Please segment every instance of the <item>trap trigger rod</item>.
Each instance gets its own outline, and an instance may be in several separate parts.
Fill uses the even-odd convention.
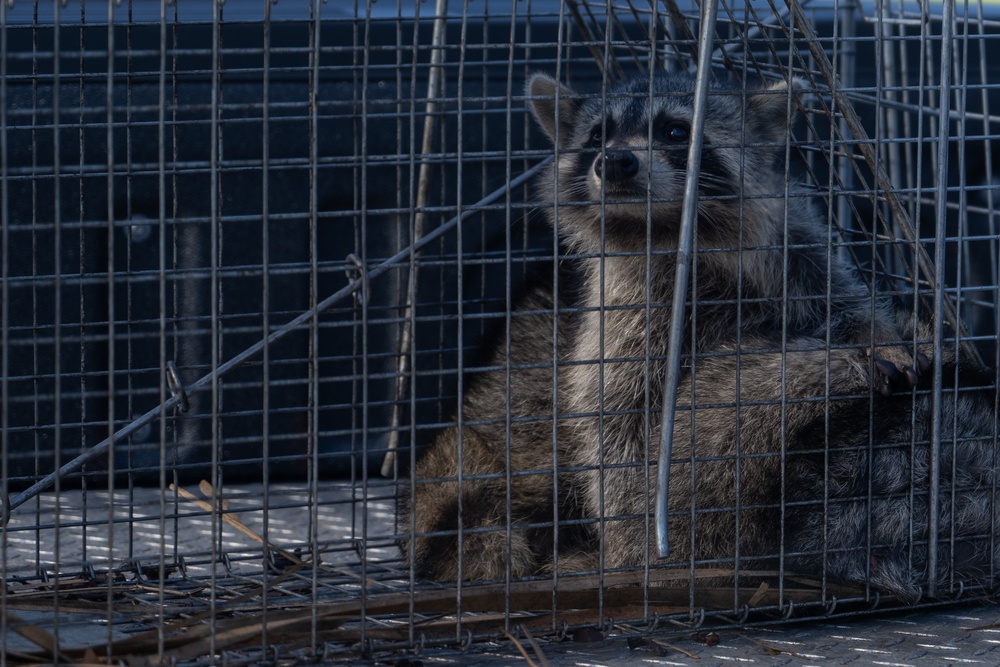
[[[669,336],[666,376],[664,380],[662,426],[657,473],[657,493],[655,509],[655,520],[657,556],[662,559],[670,555],[667,524],[669,489],[669,476],[677,394],[680,371],[680,358],[683,347],[685,312],[693,243],[695,218],[698,204],[698,184],[702,152],[705,112],[718,4],[718,0],[705,0],[702,5],[702,14],[691,126],[691,141],[688,154],[683,204],[676,261],[676,270]]]

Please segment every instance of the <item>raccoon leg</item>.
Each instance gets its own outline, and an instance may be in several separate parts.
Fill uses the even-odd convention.
[[[508,573],[515,578],[534,574],[540,567],[539,553],[552,553],[552,531],[551,472],[510,477],[510,498],[508,503],[508,481],[500,471],[506,470],[504,462],[496,458],[475,429],[465,428],[462,439],[464,475],[460,485],[458,481],[457,429],[444,432],[417,466],[417,482],[412,497],[406,488],[401,495],[400,532],[416,534],[411,543],[404,540],[399,547],[418,577],[442,581],[503,579]]]

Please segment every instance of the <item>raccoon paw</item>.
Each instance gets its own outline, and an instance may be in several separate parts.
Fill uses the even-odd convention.
[[[911,352],[899,346],[881,346],[876,349],[873,356],[870,349],[866,349],[866,353],[869,357],[872,387],[884,396],[888,396],[897,391],[908,391],[916,385],[920,376],[930,368],[930,359],[920,351]]]

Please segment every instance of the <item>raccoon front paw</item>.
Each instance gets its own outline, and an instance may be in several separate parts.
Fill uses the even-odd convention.
[[[865,352],[869,358],[872,387],[884,396],[888,396],[897,391],[908,391],[916,385],[920,376],[930,368],[930,359],[920,351],[911,352],[900,346],[881,346],[876,348],[873,356],[871,349],[866,348]]]

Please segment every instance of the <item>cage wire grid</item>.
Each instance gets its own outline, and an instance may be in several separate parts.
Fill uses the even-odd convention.
[[[0,3],[0,214],[2,218],[2,425],[3,539],[0,652],[5,663],[110,659],[147,662],[270,664],[319,656],[326,660],[382,657],[509,636],[561,638],[587,626],[626,635],[869,614],[915,606],[865,585],[849,585],[784,569],[742,570],[743,584],[697,583],[702,562],[606,571],[599,566],[488,582],[434,583],[414,574],[397,544],[411,532],[395,504],[418,486],[412,465],[440,432],[453,428],[476,373],[511,377],[526,367],[495,363],[482,351],[522,314],[512,305],[540,267],[551,275],[567,254],[544,218],[535,183],[552,161],[552,150],[534,139],[522,83],[541,70],[597,96],[633,72],[696,71],[702,7],[678,2],[612,2],[290,3],[22,2]],[[989,3],[719,3],[709,62],[714,77],[762,83],[794,77],[800,89],[797,131],[784,147],[803,174],[784,171],[784,181],[804,180],[826,212],[831,254],[845,257],[879,291],[959,332],[932,337],[936,361],[952,346],[986,368],[998,368],[998,241],[994,157],[997,16]],[[917,607],[988,598],[992,587],[954,579]],[[509,411],[500,420],[470,417],[462,424],[508,431],[526,418]],[[959,392],[937,385],[933,404],[944,410]],[[517,476],[500,468],[491,474],[510,489]],[[991,421],[997,423],[996,372],[990,371],[993,390]],[[983,539],[993,549],[997,522]],[[673,577],[681,586],[649,586]]]

